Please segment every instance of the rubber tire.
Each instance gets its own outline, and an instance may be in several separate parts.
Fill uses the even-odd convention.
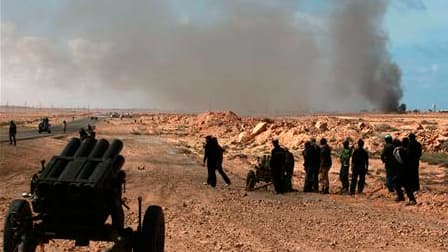
[[[256,182],[256,176],[254,171],[250,170],[247,175],[246,182],[246,191],[252,191],[254,189]]]
[[[164,252],[165,234],[165,224],[163,211],[161,207],[153,205],[148,207],[144,215],[141,232],[138,237],[137,246],[136,252]]]
[[[4,252],[33,252],[36,250],[37,244],[30,238],[30,234],[32,230],[32,219],[31,221],[32,214],[31,209],[29,203],[25,200],[13,200],[10,205],[8,212],[5,219],[3,242],[4,240],[3,249]],[[18,223],[20,227],[19,229],[22,233],[20,237],[16,237],[15,238],[16,234],[14,230],[16,225],[17,218],[24,220],[20,223]]]

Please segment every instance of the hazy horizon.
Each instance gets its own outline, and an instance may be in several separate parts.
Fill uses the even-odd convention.
[[[116,1],[74,1],[66,0],[38,5],[6,0],[2,1],[1,34],[1,104],[30,105],[52,107],[145,108],[172,111],[186,111],[229,110],[246,114],[257,113],[356,112],[362,110],[376,110],[387,111],[395,109],[399,103],[406,103],[409,109],[418,108],[425,111],[434,103],[443,109],[448,103],[442,94],[444,86],[438,86],[441,81],[446,59],[442,57],[425,68],[419,67],[420,77],[410,73],[410,60],[396,47],[406,39],[415,39],[394,28],[397,16],[433,12],[438,0],[425,2],[414,0],[368,0],[364,1],[344,0],[336,2],[323,0],[277,1],[272,0],[261,2],[249,0],[186,3],[175,0],[169,2],[158,0],[128,2]],[[413,77],[416,84],[425,81],[425,90],[410,86]],[[419,46],[418,52],[429,51]],[[425,93],[433,90],[431,96]]]

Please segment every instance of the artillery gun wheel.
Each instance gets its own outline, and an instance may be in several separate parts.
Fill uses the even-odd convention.
[[[31,209],[29,203],[25,200],[13,200],[10,205],[5,221],[3,242],[4,242],[3,248],[4,252],[34,252],[37,246],[37,245],[30,236],[32,229],[32,219],[31,221],[32,214]]]
[[[251,171],[248,172],[246,180],[246,190],[248,191],[252,191],[254,189],[256,182],[256,177],[255,172],[251,170]]]
[[[140,236],[138,239],[136,252],[164,252],[165,230],[165,224],[163,211],[161,207],[153,205],[148,207],[143,218],[142,229]]]

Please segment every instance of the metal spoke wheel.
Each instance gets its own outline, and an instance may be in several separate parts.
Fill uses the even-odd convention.
[[[31,236],[32,228],[32,219],[31,221],[32,214],[29,203],[25,200],[15,200],[11,202],[5,221],[3,243],[4,241],[3,250],[5,252],[34,252],[37,246],[37,244],[33,240]]]

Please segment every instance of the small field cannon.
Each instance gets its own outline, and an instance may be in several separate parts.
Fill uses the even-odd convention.
[[[125,161],[124,157],[120,155],[123,145],[122,141],[115,139],[109,143],[106,139],[96,140],[89,137],[82,141],[77,138],[72,138],[59,155],[55,156],[45,165],[45,161],[42,162],[42,170],[32,177],[30,192],[22,195],[27,199],[16,199],[11,202],[5,221],[4,232],[4,252],[30,252],[35,251],[37,246],[47,243],[52,239],[59,239],[74,240],[76,246],[88,246],[90,241],[105,241],[114,242],[114,246],[109,251],[131,251],[140,252],[164,250],[165,225],[163,211],[159,206],[148,206],[142,220],[141,200],[139,196],[139,223],[136,231],[124,226],[124,214],[123,207],[128,207],[123,203],[122,194],[126,176],[125,172],[121,169]],[[106,222],[110,215],[111,223]]]
[[[270,185],[272,182],[270,163],[270,155],[267,155],[267,154],[257,158],[257,163],[254,170],[250,170],[247,175],[246,180],[246,189],[247,191],[251,191],[256,190],[255,185],[260,182],[265,182],[265,184],[260,187],[264,187]]]

